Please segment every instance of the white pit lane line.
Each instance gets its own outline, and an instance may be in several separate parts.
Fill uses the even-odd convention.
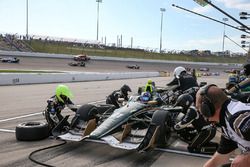
[[[2,129],[0,129],[0,132],[6,132],[11,133],[15,133],[15,130]]]
[[[25,115],[20,116],[16,117],[9,118],[1,120],[0,119],[0,123],[9,121],[18,119],[23,118],[34,116],[42,114],[42,112],[37,112],[39,113],[36,113]],[[15,133],[15,130],[4,129],[0,129],[0,132],[2,132]]]
[[[37,115],[42,114],[42,112],[37,112],[39,113],[36,113],[25,115],[20,116],[16,117],[9,118],[1,120],[0,119],[0,123],[9,121],[18,119],[23,118],[29,117]]]
[[[34,113],[20,116],[9,118],[0,120],[0,123],[10,121],[19,119],[28,117],[35,116],[43,113],[41,112],[37,112],[39,113]],[[0,132],[2,132],[15,133],[15,130],[4,129],[0,129]],[[87,103],[88,104],[94,104],[106,101],[104,100],[98,100],[100,101],[96,101]],[[78,105],[76,106],[80,106],[82,105]]]

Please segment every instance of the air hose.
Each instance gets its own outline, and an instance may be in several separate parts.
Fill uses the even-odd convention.
[[[54,167],[54,166],[43,163],[38,161],[31,157],[34,155],[34,154],[39,152],[45,150],[61,146],[67,143],[67,141],[63,140],[62,139],[63,142],[59,144],[54,145],[42,148],[34,151],[29,154],[29,159],[33,162],[40,165],[48,167]]]

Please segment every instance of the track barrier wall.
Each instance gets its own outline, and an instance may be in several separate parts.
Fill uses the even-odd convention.
[[[109,73],[88,72],[66,72],[64,73],[0,73],[0,85],[13,85],[28,84],[49,83],[71,82],[92,81],[106,80],[125,79],[140,78],[155,77],[159,77],[161,73],[157,72],[129,72]]]

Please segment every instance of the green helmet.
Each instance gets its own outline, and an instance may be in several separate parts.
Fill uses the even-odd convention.
[[[69,86],[63,85],[58,85],[56,89],[56,97],[57,97],[59,101],[64,102],[64,101],[61,96],[63,96],[61,95],[65,96],[70,99],[73,98],[73,94],[72,93],[68,87]]]

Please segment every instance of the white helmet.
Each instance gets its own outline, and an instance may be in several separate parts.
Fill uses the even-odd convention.
[[[174,76],[177,78],[179,78],[181,73],[187,70],[183,67],[181,66],[177,67],[176,67],[174,71]]]

